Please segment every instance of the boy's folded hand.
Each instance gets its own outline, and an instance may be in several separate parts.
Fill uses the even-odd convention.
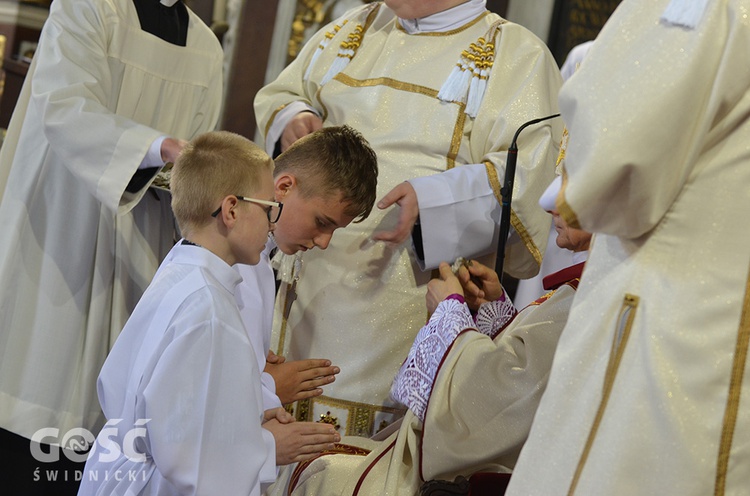
[[[306,422],[298,422],[283,424],[274,418],[264,423],[263,426],[273,434],[276,444],[276,465],[285,465],[307,460],[327,449],[333,449],[335,443],[340,441],[341,437],[332,425],[324,423]]]
[[[275,381],[276,393],[282,404],[288,404],[300,400],[318,396],[324,392],[320,387],[335,382],[335,375],[340,372],[339,367],[332,366],[330,360],[324,359],[310,359],[273,363],[267,361],[264,371],[270,374]]]

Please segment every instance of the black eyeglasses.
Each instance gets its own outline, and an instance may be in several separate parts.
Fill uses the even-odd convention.
[[[269,207],[266,212],[269,223],[276,223],[280,217],[283,207],[283,203],[274,201],[270,201],[257,199],[235,195],[238,200],[267,206]],[[217,217],[221,210],[221,206],[210,215],[213,217]]]

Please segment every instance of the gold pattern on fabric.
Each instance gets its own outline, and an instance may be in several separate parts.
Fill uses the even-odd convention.
[[[464,127],[466,122],[465,103],[461,102],[458,102],[459,108],[456,122],[447,159],[446,170],[454,168],[462,140]]]
[[[730,456],[730,452],[733,440],[737,419],[739,413],[740,399],[750,340],[750,275],[748,273],[740,322],[731,373],[728,398],[723,421],[719,452],[717,462],[717,467],[714,496],[724,496],[726,489],[726,481]]]
[[[319,420],[316,422],[320,423],[324,423],[332,425],[337,431],[341,427],[338,421],[338,417],[332,415],[330,411],[327,411],[326,414],[321,414]]]
[[[460,27],[452,30],[440,32],[434,32],[414,33],[409,36],[429,36],[438,37],[454,35],[459,33],[471,27],[477,23],[490,13],[489,11],[485,11],[476,18]],[[405,32],[404,28],[402,27],[400,23],[396,23],[396,29],[400,31]],[[497,21],[501,24],[508,22],[504,19]]]
[[[405,413],[405,409],[356,402],[323,396],[297,401],[295,420],[300,421],[313,421],[314,411],[314,404],[323,405],[332,409],[339,409],[339,415],[345,413],[346,417],[346,429],[345,435],[351,435],[369,437],[375,433],[375,418],[377,413],[384,413],[400,417]],[[325,412],[318,421],[335,425],[339,424],[339,418],[334,416],[330,411]],[[389,422],[381,422],[378,431],[389,424]]]
[[[630,335],[639,301],[639,297],[631,294],[626,294],[616,322],[618,324],[614,334],[609,359],[605,373],[602,398],[587,439],[568,492],[568,496],[573,495],[588,457],[602,419],[613,388],[615,378],[620,364]]]
[[[312,410],[311,405],[311,399],[304,399],[296,402],[297,408],[297,412],[295,418],[299,421],[311,421],[311,414]]]
[[[534,242],[531,234],[527,230],[513,209],[511,209],[511,225],[519,236],[528,250],[534,258],[537,264],[541,266],[542,258],[542,254]]]
[[[431,88],[395,80],[390,78],[384,77],[360,80],[351,77],[343,73],[338,73],[333,79],[347,86],[357,88],[378,86],[381,85],[402,91],[421,94],[430,97],[437,98],[437,91]],[[322,117],[325,122],[328,118],[329,111],[320,97],[323,86],[316,91],[316,98],[322,111]],[[461,103],[460,107],[462,111],[465,104]],[[463,128],[463,121],[460,116],[459,119],[462,122],[461,129]],[[452,141],[451,152],[454,148],[454,144]],[[459,135],[458,145],[460,145],[460,133]]]
[[[542,261],[542,255],[538,248],[534,242],[532,237],[511,207],[511,224],[514,229],[522,240],[527,249],[532,255],[539,265]],[[501,184],[494,165],[489,161],[484,162],[489,182],[495,197],[499,204],[502,205],[502,201]]]
[[[350,417],[352,417],[347,427],[347,435],[364,436],[369,436],[373,432],[374,424],[374,412],[368,408],[354,407]]]
[[[435,98],[437,97],[437,91],[431,88],[426,87],[395,80],[387,77],[383,77],[361,80],[355,79],[345,74],[339,73],[334,79],[350,87],[365,87],[382,85],[390,87],[398,90],[421,94]]]
[[[562,183],[560,191],[556,200],[556,207],[560,215],[570,227],[577,229],[581,229],[577,216],[565,199],[565,191],[567,186],[568,178],[565,168],[563,166],[562,173]]]
[[[569,139],[569,135],[567,127],[564,127],[560,145],[560,149],[556,163],[556,167],[559,167],[561,163],[565,160],[566,153]]]

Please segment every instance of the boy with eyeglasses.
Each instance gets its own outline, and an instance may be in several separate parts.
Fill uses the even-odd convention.
[[[132,494],[136,495],[217,494],[258,495],[276,476],[276,465],[305,459],[340,440],[331,425],[295,422],[282,408],[264,412],[258,364],[238,306],[238,287],[242,281],[235,264],[257,265],[282,206],[274,203],[273,161],[261,149],[243,137],[229,132],[212,132],[199,136],[187,145],[176,162],[171,179],[172,207],[184,239],[174,247],[137,305],[104,364],[98,379],[99,400],[108,422],[101,431],[87,461],[79,494]]]

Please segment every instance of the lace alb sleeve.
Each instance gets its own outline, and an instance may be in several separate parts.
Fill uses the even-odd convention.
[[[502,296],[495,301],[483,303],[478,310],[476,317],[476,324],[478,331],[494,339],[517,314],[517,310],[509,297],[503,292]]]
[[[436,373],[443,357],[457,335],[465,329],[475,327],[474,321],[468,308],[465,303],[452,299],[446,299],[439,304],[429,321],[418,333],[407,357],[395,378],[390,392],[392,399],[407,406],[420,420],[424,420],[427,403],[431,393]]]

